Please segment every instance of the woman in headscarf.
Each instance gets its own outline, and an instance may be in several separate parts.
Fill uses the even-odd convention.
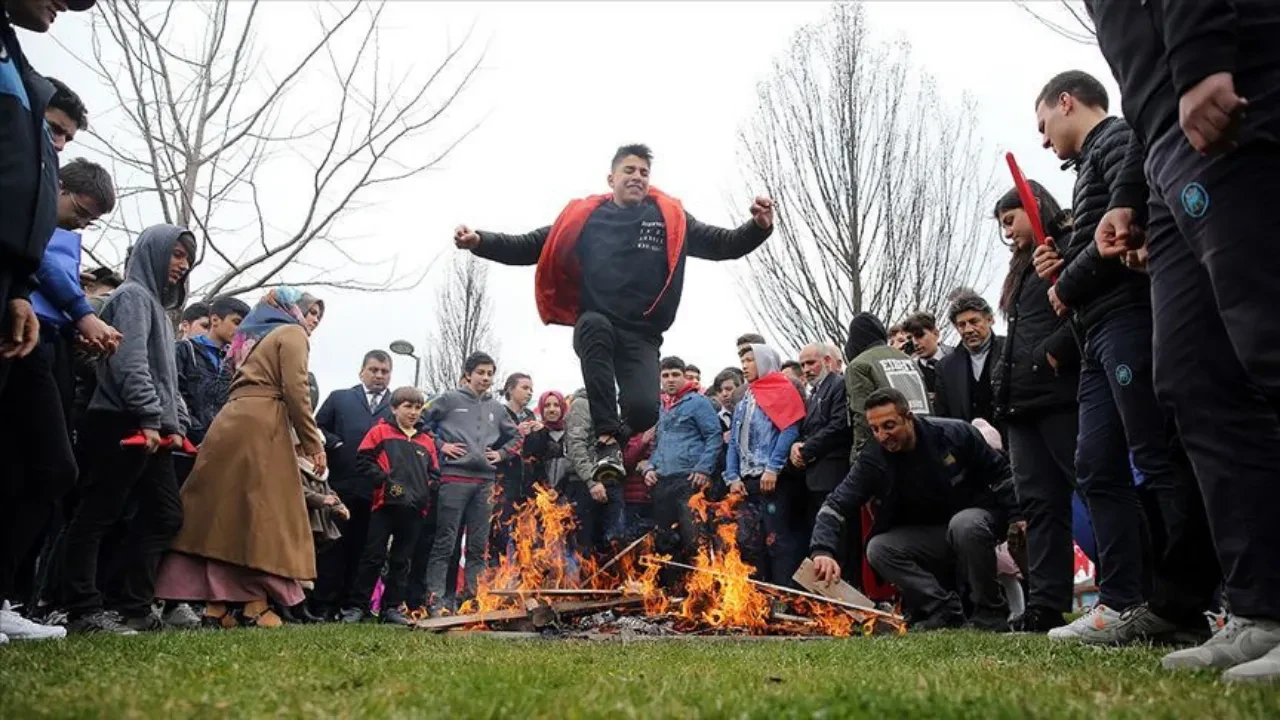
[[[559,391],[545,391],[539,398],[537,406],[537,416],[541,426],[526,437],[524,445],[524,454],[530,465],[531,484],[539,484],[547,488],[558,488],[567,470],[567,464],[563,450],[567,407],[564,397]]]
[[[156,596],[168,599],[206,602],[205,623],[230,628],[238,623],[227,603],[243,604],[239,620],[249,625],[276,627],[283,622],[270,608],[271,600],[283,607],[295,606],[304,598],[302,582],[316,577],[311,531],[290,428],[295,430],[303,453],[321,475],[327,467],[323,446],[312,415],[307,378],[309,347],[306,317],[298,305],[303,295],[293,288],[280,287],[268,292],[243,322],[229,348],[227,361],[233,373],[229,400],[210,427],[194,469],[181,493],[186,521],[161,567]]]

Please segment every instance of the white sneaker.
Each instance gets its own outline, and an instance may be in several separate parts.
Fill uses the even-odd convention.
[[[43,640],[64,638],[66,634],[65,628],[45,625],[33,622],[19,614],[5,601],[0,607],[0,633],[15,641],[24,640]]]
[[[1280,622],[1265,620],[1255,620],[1239,617],[1232,617],[1223,628],[1202,645],[1173,652],[1163,658],[1162,665],[1166,670],[1217,668],[1225,669],[1258,660],[1280,646]]]
[[[7,635],[3,633],[0,633],[0,645],[8,644],[9,640]]]
[[[1048,631],[1047,636],[1052,640],[1082,642],[1088,644],[1116,644],[1122,641],[1121,629],[1126,622],[1122,614],[1102,604],[1098,604],[1089,611],[1071,623]]]
[[[177,629],[198,629],[201,625],[201,618],[188,603],[179,603],[163,615],[163,622],[166,627]]]
[[[1280,681],[1280,644],[1262,657],[1236,666],[1226,671],[1222,677],[1223,682],[1257,683],[1267,683]]]

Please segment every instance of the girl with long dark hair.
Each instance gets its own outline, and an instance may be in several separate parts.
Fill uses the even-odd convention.
[[[995,405],[1007,429],[1012,468],[1025,521],[1029,590],[1027,608],[1015,629],[1039,633],[1064,624],[1063,613],[1070,609],[1073,596],[1072,496],[1075,476],[1074,463],[1078,424],[1076,399],[1080,353],[1070,318],[1058,317],[1048,298],[1049,282],[1036,276],[1032,261],[1035,245],[1030,220],[1015,189],[1009,191],[997,202],[994,213],[1012,254],[1000,299],[1000,308],[1008,323],[1007,340],[993,374]],[[1047,235],[1066,238],[1072,219],[1042,185],[1030,182]]]

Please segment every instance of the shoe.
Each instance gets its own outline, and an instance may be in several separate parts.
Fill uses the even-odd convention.
[[[1232,617],[1223,628],[1202,645],[1169,653],[1162,660],[1163,667],[1167,670],[1215,668],[1225,669],[1249,663],[1269,654],[1280,645],[1280,622],[1268,620],[1255,620],[1239,617]]]
[[[380,621],[385,624],[390,624],[404,626],[408,626],[413,623],[400,608],[391,608],[382,611],[380,615]]]
[[[912,622],[909,626],[909,631],[922,632],[961,628],[964,624],[965,620],[962,614],[947,612],[940,612],[928,616],[918,622]]]
[[[325,622],[323,618],[313,615],[305,602],[302,602],[295,606],[291,607],[280,606],[276,611],[281,618],[287,624],[313,624]]]
[[[153,610],[145,615],[129,617],[124,620],[125,625],[138,633],[155,632],[163,630],[165,626],[159,613]]]
[[[195,629],[201,626],[201,618],[188,603],[179,603],[164,614],[162,620],[165,627],[182,630]]]
[[[625,469],[620,445],[616,442],[596,442],[596,454],[597,460],[592,479],[596,482],[608,484],[619,482],[625,475]]]
[[[353,624],[361,622],[365,617],[365,613],[363,609],[352,607],[341,609],[339,616],[339,621],[346,624]]]
[[[60,639],[65,637],[67,633],[65,628],[41,624],[31,621],[20,614],[6,601],[0,607],[0,634],[15,641]]]
[[[1062,613],[1042,606],[1029,606],[1023,614],[1013,619],[1010,624],[1014,632],[1043,634],[1067,624]]]
[[[215,629],[232,629],[240,625],[235,616],[228,608],[225,603],[219,602],[206,603],[200,622],[202,628]]]
[[[246,626],[272,629],[283,627],[285,623],[280,616],[272,610],[269,603],[265,600],[256,600],[246,603],[241,614]]]
[[[966,629],[996,633],[1007,633],[1012,631],[1007,613],[996,611],[984,612],[975,612],[962,626]]]
[[[8,644],[9,640],[8,636],[4,633],[0,633],[0,645]]]
[[[1137,643],[1186,644],[1198,644],[1205,641],[1206,623],[1199,623],[1193,628],[1178,624],[1156,613],[1146,604],[1141,604],[1121,613],[1121,624],[1117,627],[1118,643],[1124,645]]]
[[[1236,666],[1226,671],[1222,677],[1223,682],[1236,683],[1270,683],[1280,681],[1280,644],[1262,657]]]
[[[1121,613],[1099,603],[1088,612],[1069,624],[1049,630],[1046,637],[1054,640],[1082,642],[1088,644],[1097,644],[1101,645],[1118,644],[1120,639],[1118,629],[1122,621]]]
[[[113,611],[99,610],[82,616],[70,622],[67,628],[68,632],[75,633],[103,633],[129,636],[138,634],[138,632],[124,624],[119,614]]]

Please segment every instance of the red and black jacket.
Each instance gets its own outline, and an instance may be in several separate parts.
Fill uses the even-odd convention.
[[[411,439],[394,423],[381,419],[365,436],[358,449],[357,466],[361,474],[367,478],[374,489],[371,510],[375,511],[384,506],[399,506],[419,509],[425,515],[429,509],[432,496],[439,483],[440,469],[435,442],[427,432],[419,431]]]

